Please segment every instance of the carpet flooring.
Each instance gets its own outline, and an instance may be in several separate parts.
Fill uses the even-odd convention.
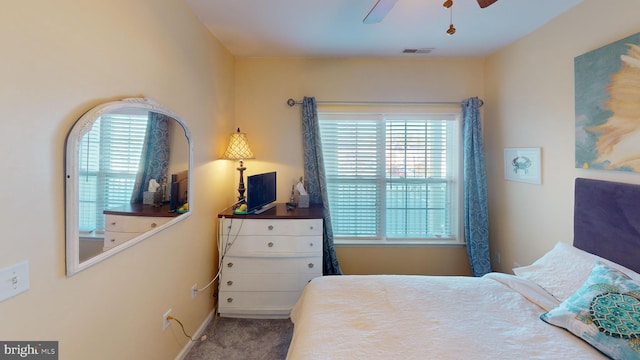
[[[216,359],[233,360],[285,360],[293,329],[293,325],[289,319],[242,319],[219,317],[215,317],[207,327],[204,333],[208,338],[204,341],[197,342],[187,355],[184,360],[212,360]]]

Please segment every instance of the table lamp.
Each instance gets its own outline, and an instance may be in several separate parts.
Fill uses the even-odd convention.
[[[239,127],[236,132],[231,134],[230,140],[227,148],[222,158],[230,160],[239,160],[239,167],[236,169],[240,172],[238,190],[239,194],[238,198],[238,202],[243,202],[245,199],[244,192],[245,194],[245,187],[243,179],[243,173],[246,169],[243,164],[244,159],[253,159],[255,158],[251,150],[245,133],[241,133]]]

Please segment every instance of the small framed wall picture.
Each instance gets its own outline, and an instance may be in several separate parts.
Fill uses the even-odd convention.
[[[506,180],[537,184],[541,184],[541,148],[504,148],[504,176]]]

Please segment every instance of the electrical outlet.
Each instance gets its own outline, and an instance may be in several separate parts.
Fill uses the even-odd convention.
[[[163,316],[163,330],[164,330],[168,327],[169,327],[171,322],[168,318],[170,315],[172,310],[170,308]]]
[[[191,289],[191,298],[194,299],[196,298],[198,291],[197,283],[193,285]]]

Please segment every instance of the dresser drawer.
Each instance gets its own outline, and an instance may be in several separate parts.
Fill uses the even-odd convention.
[[[255,291],[251,292],[221,291],[219,294],[219,312],[222,314],[227,314],[231,316],[235,314],[251,315],[264,314],[289,316],[288,315],[300,296],[300,291],[290,292],[265,292]]]
[[[307,274],[313,274],[322,275],[322,255],[311,257],[287,258],[262,258],[240,257],[227,256],[223,259],[222,270],[223,278],[234,273],[265,273],[292,274],[296,273]]]
[[[309,282],[314,278],[320,276],[315,274],[254,274],[228,273],[224,278],[220,285],[220,291],[273,291],[296,292],[300,293]]]
[[[119,232],[105,231],[104,236],[104,250],[114,247],[132,239],[141,234],[142,233],[124,232]]]
[[[168,217],[157,217],[135,216],[111,215],[107,215],[105,218],[105,231],[123,232],[142,233],[153,229],[169,221],[174,218]]]
[[[248,235],[301,235],[305,236],[322,235],[323,231],[323,219],[292,219],[288,220],[256,219],[243,219],[233,218],[231,219],[225,219],[221,231],[224,237],[230,237]]]
[[[238,236],[234,238],[227,239],[223,239],[225,246],[224,254],[227,256],[256,256],[260,257],[277,256],[296,256],[322,254],[322,236],[272,236],[256,235],[254,236]]]

